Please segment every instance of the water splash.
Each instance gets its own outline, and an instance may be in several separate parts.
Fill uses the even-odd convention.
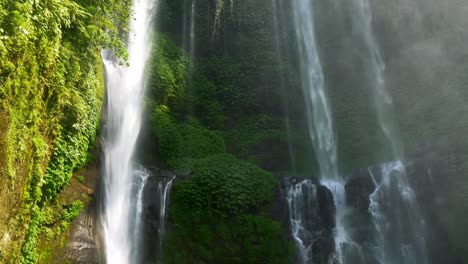
[[[369,196],[370,200],[369,212],[374,226],[375,234],[373,249],[373,253],[378,262],[382,264],[400,263],[405,264],[419,264],[427,263],[427,255],[425,243],[425,223],[422,217],[418,213],[418,208],[414,191],[410,188],[407,182],[406,171],[404,165],[400,160],[379,166],[380,182],[378,182],[372,172],[371,176],[377,184],[373,193]]]
[[[152,0],[134,0],[133,5],[134,16],[131,20],[128,41],[129,67],[119,65],[111,50],[104,50],[102,54],[106,74],[107,106],[107,116],[104,139],[104,180],[103,209],[101,213],[101,224],[105,255],[105,262],[115,264],[138,263],[138,250],[136,246],[139,240],[139,236],[136,225],[139,220],[137,205],[137,194],[133,186],[135,179],[135,169],[132,163],[135,147],[141,126],[143,98],[145,83],[145,68],[151,47],[150,39],[152,15],[155,11],[156,3]]]
[[[304,180],[298,183],[292,182],[286,182],[286,198],[288,203],[289,211],[290,223],[292,234],[299,252],[300,263],[311,263],[313,258],[312,253],[312,249],[313,243],[317,236],[314,231],[319,230],[319,223],[316,222],[319,208],[317,202],[317,191],[316,186],[311,180]]]

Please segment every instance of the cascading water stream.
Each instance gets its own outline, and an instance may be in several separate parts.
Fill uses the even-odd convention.
[[[321,178],[338,179],[337,158],[337,154],[330,107],[329,107],[325,91],[325,82],[316,42],[315,35],[313,9],[313,1],[307,0],[293,0],[294,21],[296,32],[301,68],[302,85],[306,102],[306,112],[309,129],[309,135],[314,146],[320,168]]]
[[[311,180],[304,180],[298,183],[294,182],[288,182],[286,197],[290,213],[290,222],[292,235],[299,251],[299,259],[301,263],[311,263],[313,258],[312,253],[312,247],[316,237],[315,230],[319,230],[318,223],[314,222],[318,215],[317,193],[316,186]]]
[[[320,175],[321,183],[329,188],[333,194],[336,211],[336,225],[334,230],[335,246],[335,262],[344,263],[343,249],[345,245],[350,245],[354,244],[350,239],[345,226],[346,203],[344,189],[345,181],[338,176],[337,153],[337,149],[332,121],[331,112],[327,99],[325,89],[325,82],[316,41],[315,33],[313,1],[309,0],[294,0],[292,3],[301,70],[302,85],[304,93],[306,109],[306,113],[310,138],[313,144],[320,169]],[[311,263],[311,256],[301,256],[303,263]],[[303,240],[300,236],[296,241]],[[300,249],[303,246],[298,243]],[[303,251],[308,254],[311,252]],[[298,221],[293,218],[292,221]]]
[[[171,176],[173,177],[166,177],[163,179],[159,180],[157,190],[157,196],[159,208],[159,222],[158,229],[159,247],[163,246],[162,245],[164,234],[167,209],[168,202],[172,184],[175,178],[175,176]]]
[[[102,51],[102,55],[106,73],[107,107],[107,119],[104,138],[104,178],[103,209],[100,213],[103,243],[106,263],[119,264],[138,263],[139,251],[138,245],[140,237],[139,231],[141,207],[137,206],[142,201],[138,199],[140,192],[144,187],[144,177],[138,177],[141,172],[136,173],[133,164],[133,157],[137,140],[141,126],[143,98],[145,83],[145,68],[151,46],[150,39],[152,15],[155,8],[154,0],[134,0],[133,5],[134,13],[130,23],[130,31],[128,41],[128,58],[129,66],[120,65],[111,50]],[[135,189],[135,183],[139,186]]]
[[[425,226],[424,221],[419,212],[414,192],[410,186],[403,160],[404,152],[393,113],[393,101],[386,88],[384,72],[385,68],[385,63],[382,57],[380,49],[372,30],[372,17],[370,5],[368,0],[357,0],[357,15],[355,19],[357,26],[361,30],[365,45],[369,53],[369,62],[374,80],[373,99],[380,127],[392,149],[394,162],[381,166],[381,180],[378,184],[373,175],[373,179],[376,184],[376,189],[370,196],[370,205],[369,210],[375,229],[374,255],[380,264],[400,263],[405,264],[422,264],[427,263],[427,256],[425,248]]]
[[[150,173],[143,168],[138,168],[140,169],[135,170],[134,174],[135,178],[136,196],[136,208],[134,217],[135,221],[135,237],[140,238],[142,230],[141,225],[140,226],[143,210],[143,201],[144,203],[143,195]],[[137,246],[139,247],[139,245],[140,241],[136,241]]]

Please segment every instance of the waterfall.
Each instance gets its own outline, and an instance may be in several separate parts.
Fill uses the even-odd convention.
[[[386,88],[384,72],[385,68],[385,63],[382,57],[380,49],[372,30],[372,15],[369,0],[358,0],[356,23],[361,32],[368,53],[370,66],[374,81],[373,98],[378,120],[380,127],[392,149],[394,162],[382,166],[382,178],[381,183],[377,184],[374,193],[370,195],[371,203],[369,209],[375,229],[374,253],[377,260],[382,264],[396,263],[409,264],[427,264],[427,258],[425,250],[425,227],[424,220],[419,212],[414,192],[410,186],[406,171],[403,162],[404,153],[395,119],[393,115],[393,100]]]
[[[102,54],[106,75],[107,104],[106,123],[103,148],[104,156],[103,207],[100,213],[101,217],[102,238],[104,244],[105,262],[115,264],[125,264],[138,262],[138,247],[139,235],[138,228],[140,219],[138,201],[139,190],[143,189],[144,181],[136,172],[133,163],[133,157],[137,140],[141,126],[143,98],[145,83],[145,67],[151,46],[150,41],[151,22],[154,11],[154,5],[153,0],[134,0],[133,5],[134,14],[130,23],[130,31],[128,39],[128,58],[129,66],[120,65],[111,50],[104,50]],[[135,189],[135,184],[140,186]]]
[[[411,187],[406,183],[406,172],[404,165],[400,160],[379,166],[380,181],[375,180],[374,174],[371,174],[375,181],[376,185],[375,191],[369,196],[370,202],[369,210],[375,231],[374,237],[374,243],[372,252],[378,263],[385,264],[397,263],[408,264],[422,264],[427,263],[427,258],[424,233],[424,220],[420,217],[415,199],[415,194]]]
[[[313,1],[307,0],[293,0],[294,24],[295,24],[301,70],[301,81],[304,92],[310,137],[313,144],[320,168],[321,178],[338,179],[337,158],[337,152],[330,108],[326,97],[324,76],[319,56],[315,35],[313,9]]]
[[[326,97],[324,76],[321,64],[315,36],[315,31],[313,1],[307,0],[294,0],[292,3],[301,70],[301,79],[306,105],[306,112],[310,138],[313,144],[320,169],[320,177],[322,185],[329,187],[334,197],[336,212],[336,226],[334,230],[335,246],[335,254],[334,259],[339,263],[344,263],[344,249],[345,245],[354,245],[355,243],[351,241],[345,226],[346,206],[346,202],[344,190],[344,181],[338,176],[337,153],[337,149],[330,107]],[[310,256],[302,256],[303,263],[309,263]]]

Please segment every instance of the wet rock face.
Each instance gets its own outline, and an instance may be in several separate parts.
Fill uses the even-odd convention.
[[[336,223],[335,219],[336,211],[333,195],[331,191],[325,186],[319,184],[318,181],[312,179],[290,178],[285,178],[283,189],[285,204],[289,206],[286,209],[289,227],[296,242],[300,241],[297,263],[305,260],[303,258],[311,260],[315,263],[327,263],[332,256],[334,251],[335,245],[333,233]],[[278,207],[277,211],[285,212]]]
[[[333,193],[326,187],[320,184],[317,188],[317,199],[319,207],[319,215],[323,228],[329,233],[331,233],[336,224],[335,218],[336,210],[334,203]]]
[[[285,193],[286,187],[283,180],[280,180],[281,184],[275,189],[273,199],[271,205],[269,209],[269,214],[272,219],[281,223],[286,236],[290,241],[293,241],[293,238],[289,229],[289,210],[287,201],[285,197]]]
[[[321,237],[314,242],[312,246],[313,258],[314,263],[318,263],[319,264],[323,263],[327,263],[330,261],[328,261],[332,255],[334,251],[335,247],[335,245],[333,237],[330,233],[328,236]]]
[[[95,215],[95,207],[94,203],[90,203],[83,211],[73,223],[70,231],[67,245],[57,253],[57,256],[53,258],[53,263],[62,264],[67,261],[74,264],[99,264],[99,250],[95,239],[96,235],[95,228],[96,224]]]
[[[370,199],[369,196],[375,191],[375,185],[372,179],[369,169],[360,169],[353,172],[349,177],[345,186],[347,206],[351,209],[348,220],[350,225],[354,227],[350,232],[350,234],[355,242],[361,244],[368,242],[372,239],[371,235],[373,231],[371,230],[373,226],[369,212]]]
[[[336,210],[333,195],[331,191],[326,187],[322,185],[317,185],[316,197],[318,205],[318,218],[322,229],[318,232],[319,236],[312,244],[312,252],[314,263],[327,263],[332,256],[334,252],[335,247],[335,243],[333,235],[333,230],[336,224]]]
[[[178,171],[168,171],[157,168],[151,168],[151,175],[143,191],[143,211],[142,216],[143,220],[141,228],[142,228],[142,234],[141,263],[158,263],[162,253],[162,248],[161,248],[164,235],[169,227],[166,228],[166,221],[170,200],[170,195],[172,183],[190,177],[190,172]],[[166,196],[163,195],[166,190]]]

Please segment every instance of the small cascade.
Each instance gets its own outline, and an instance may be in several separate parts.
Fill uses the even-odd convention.
[[[311,180],[304,180],[298,183],[292,182],[286,182],[286,198],[288,203],[290,222],[292,234],[299,252],[300,263],[312,263],[313,256],[312,255],[312,248],[314,240],[319,236],[313,232],[319,230],[319,223],[315,222],[318,215],[317,193],[316,186]]]
[[[406,181],[406,171],[404,165],[401,161],[396,161],[379,166],[380,180],[375,179],[374,173],[370,173],[372,177],[377,184],[373,193],[369,196],[370,200],[369,210],[374,228],[374,243],[372,252],[376,260],[381,264],[401,263],[404,264],[414,264],[427,263],[427,254],[425,244],[425,223],[422,217],[418,215],[418,210],[415,194]]]
[[[166,230],[167,211],[170,200],[170,194],[173,183],[176,177],[174,174],[158,170],[151,170],[144,187],[141,191],[142,207],[142,214],[141,230],[143,231],[141,240],[143,241],[142,248],[142,255],[139,263],[161,263],[162,252],[162,248],[164,241],[164,237]]]
[[[134,215],[135,221],[134,225],[135,227],[135,237],[141,238],[142,234],[142,218],[144,206],[144,191],[148,181],[150,174],[147,170],[142,167],[134,171],[135,176],[134,177],[135,181],[134,185],[136,196],[136,202],[135,217]],[[134,247],[138,248],[142,247],[140,239],[135,243]]]
[[[159,246],[162,246],[165,229],[166,216],[167,212],[167,208],[169,200],[170,191],[171,191],[172,184],[176,176],[172,176],[170,177],[162,177],[158,180],[157,191],[157,204],[159,207],[159,213],[158,230]]]
[[[336,253],[335,260],[339,263],[345,263],[344,251],[344,247],[351,241],[347,233],[346,227],[344,223],[345,218],[346,214],[346,198],[345,194],[344,181],[340,180],[324,180],[320,183],[325,186],[331,191],[333,195],[336,212],[336,226],[334,231],[335,243],[335,247]]]

